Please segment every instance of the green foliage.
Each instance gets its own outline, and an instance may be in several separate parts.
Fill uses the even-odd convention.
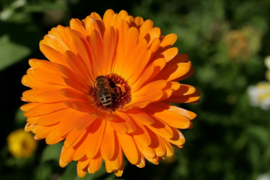
[[[184,180],[195,179],[254,180],[262,174],[269,173],[270,165],[270,112],[249,106],[249,98],[246,92],[248,86],[253,85],[260,81],[265,81],[265,72],[266,68],[263,62],[265,56],[270,55],[270,17],[270,0],[257,1],[253,0],[228,1],[214,0],[201,1],[197,0],[149,0],[129,2],[121,0],[105,0],[101,2],[82,0],[1,0],[0,5],[0,67],[1,79],[5,84],[1,86],[2,99],[11,98],[8,102],[1,102],[0,107],[4,110],[2,121],[6,127],[1,135],[2,141],[6,141],[7,133],[19,127],[23,128],[26,120],[18,108],[21,104],[19,97],[24,88],[20,85],[20,80],[27,67],[27,58],[45,58],[38,50],[38,43],[49,30],[59,24],[67,25],[71,17],[82,19],[94,11],[102,15],[106,9],[111,8],[117,12],[122,9],[128,10],[131,15],[153,20],[155,26],[160,27],[164,34],[175,33],[178,37],[176,44],[180,53],[188,53],[196,73],[190,78],[180,83],[191,84],[202,91],[201,102],[194,105],[178,104],[184,108],[189,109],[198,115],[194,122],[194,129],[181,130],[186,138],[186,143],[183,149],[175,149],[175,160],[169,164],[161,164],[157,166],[147,163],[145,168],[139,169],[126,162],[126,166],[122,179],[179,179]],[[0,179],[36,179],[45,180],[49,179],[72,180],[79,180],[76,171],[76,162],[72,162],[63,169],[58,165],[62,143],[45,147],[44,141],[30,160],[15,160],[8,152],[6,142],[1,146]],[[120,179],[111,174],[107,174],[103,163],[101,169],[93,175],[87,174],[82,180],[99,179]],[[245,46],[237,44],[238,41],[246,41]]]
[[[50,160],[53,160],[57,162],[59,161],[59,159],[63,143],[62,145],[62,143],[58,143],[50,146],[47,146],[44,150],[41,157],[41,163],[43,163]]]

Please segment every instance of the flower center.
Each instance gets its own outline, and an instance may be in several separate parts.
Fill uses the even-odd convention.
[[[131,89],[128,84],[123,78],[118,75],[114,74],[109,74],[111,75],[102,76],[98,76],[96,79],[94,87],[92,89],[91,96],[92,96],[94,100],[94,104],[101,110],[114,111],[119,108],[121,108],[125,105],[131,101]]]

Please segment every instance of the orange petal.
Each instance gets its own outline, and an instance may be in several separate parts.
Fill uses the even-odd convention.
[[[142,25],[144,21],[142,17],[137,16],[134,21],[137,27],[141,26]]]
[[[185,142],[185,138],[182,133],[178,130],[174,128],[174,130],[173,128],[174,133],[173,137],[170,139],[168,139],[169,142],[177,146],[182,146]]]
[[[136,97],[140,97],[141,96],[146,95],[158,89],[159,90],[163,89],[167,84],[167,81],[165,80],[160,80],[152,82],[151,82],[142,87],[136,92],[133,93],[131,89],[131,92],[132,96]]]
[[[187,117],[182,115],[168,110],[163,108],[158,107],[153,105],[149,105],[148,108],[151,109],[149,112],[150,113],[154,116],[161,120],[170,126],[182,129],[185,129],[189,127],[190,125],[190,121]]]
[[[192,66],[190,66],[192,65],[188,62],[184,63],[180,63],[172,65],[173,66],[166,67],[159,73],[155,79],[166,79],[169,80],[167,81],[174,80],[187,74],[190,70]]]
[[[144,146],[137,142],[136,144],[137,144],[139,150],[143,155],[145,157],[149,159],[149,158],[152,159],[150,158],[155,158],[156,156],[156,154],[153,148],[146,146]]]
[[[151,56],[151,60],[153,58],[160,46],[160,39],[156,38],[157,39],[154,39],[152,43],[151,42],[150,46],[147,47],[150,48],[152,53]]]
[[[64,115],[71,112],[71,111],[75,111],[74,110],[67,108],[69,109],[65,109],[61,110],[48,114],[41,116],[39,116],[37,120],[37,124],[41,125],[42,126],[46,126],[55,124],[61,121]]]
[[[125,62],[127,64],[126,67],[125,75],[126,79],[129,79],[133,74],[137,72],[138,66],[141,66],[141,62],[140,64],[141,59],[144,60],[142,58],[145,53],[147,49],[147,41],[144,39],[138,43],[132,52],[132,53],[129,58],[129,61]]]
[[[140,40],[144,38],[149,31],[153,28],[153,22],[151,20],[147,20],[141,25],[140,30]]]
[[[33,128],[34,126],[35,128],[35,124],[26,123],[24,130],[26,132],[28,132],[32,130]]]
[[[42,126],[38,129],[36,133],[36,137],[35,140],[39,139],[37,140],[43,139],[47,137],[51,131],[52,131],[56,128],[55,124],[54,126]]]
[[[136,68],[136,72],[135,70],[134,73],[131,78],[130,77],[129,83],[131,86],[138,80],[139,82],[141,78],[142,79],[145,80],[147,78],[148,80],[148,75],[147,77],[143,77],[147,74],[146,71],[148,72],[149,70],[148,71],[146,70],[150,68],[149,67],[145,67],[149,61],[151,56],[151,50],[146,50],[141,59],[139,60],[138,65]],[[152,73],[152,71],[150,75],[149,73],[149,78]],[[155,66],[151,67],[154,68],[154,67]],[[136,88],[136,83],[135,86]],[[139,80],[138,79],[139,77]]]
[[[33,117],[27,118],[27,122],[31,124],[37,124],[37,119],[38,121],[39,116],[35,117]]]
[[[71,130],[71,132],[69,132],[64,143],[64,146],[67,148],[73,147],[75,145],[79,142],[86,132],[86,130],[84,129],[80,130]]]
[[[112,159],[113,156],[115,152],[115,139],[116,135],[115,132],[111,126],[110,123],[107,123],[104,133],[104,134],[100,150],[101,150],[101,154],[104,160],[108,160]]]
[[[64,66],[60,65],[58,66],[60,71],[67,76],[67,78],[76,83],[78,85],[75,87],[80,86],[82,88],[84,88],[86,93],[89,92],[90,87],[88,86],[87,85],[84,81],[83,79],[82,79],[70,69]],[[65,79],[64,77],[63,79]],[[77,89],[76,87],[75,89]]]
[[[90,159],[90,160],[89,164],[88,169],[89,174],[90,172],[94,174],[97,170],[98,171],[102,163],[102,158],[100,155],[98,158],[94,159]]]
[[[39,69],[32,69],[28,71],[30,72],[30,74],[35,78],[38,80],[39,80],[46,83],[60,86],[66,86],[66,84],[61,76],[57,76],[53,74],[47,72]]]
[[[72,161],[72,158],[74,153],[74,149],[72,148],[66,149],[63,145],[60,156],[60,160],[63,162],[68,163]]]
[[[75,151],[73,156],[73,160],[76,161],[77,161],[81,159],[85,156],[86,158],[86,149],[88,145],[86,141],[87,135],[88,137],[88,131],[81,139],[73,148]]]
[[[92,59],[94,65],[94,69],[93,69],[95,76],[101,75],[104,70],[103,69],[104,64],[103,63],[104,59],[103,46],[103,42],[100,34],[95,30],[91,33],[90,38],[90,47],[92,58]]]
[[[96,22],[98,26],[99,30],[101,34],[101,36],[103,36],[105,31],[105,27],[102,19],[98,13],[94,12],[93,11],[90,15]]]
[[[157,90],[153,91],[149,93],[144,96],[138,97],[133,97],[132,99],[132,103],[128,104],[130,105],[140,102],[148,101],[149,102],[154,102],[162,98],[164,93],[164,91],[160,90]]]
[[[162,40],[160,44],[160,48],[158,49],[157,54],[159,54],[164,51],[171,47],[176,41],[177,39],[177,35],[175,34],[169,34],[165,36],[163,40]]]
[[[62,54],[67,50],[70,49],[65,45],[67,44],[63,43],[60,39],[60,41],[55,37],[52,35],[48,34],[46,35],[45,35],[43,40],[40,43],[40,45],[47,45],[57,51]]]
[[[116,52],[115,62],[114,63],[112,72],[118,74],[121,72],[122,66],[125,62],[125,59],[123,58],[125,49],[125,44],[126,40],[125,40],[127,36],[126,35],[128,32],[129,27],[128,26],[127,22],[123,20],[121,20],[119,26],[118,31],[117,31],[119,35],[118,36],[118,44]]]
[[[32,89],[30,90],[24,91],[22,95],[25,100],[25,101],[32,102],[37,102],[35,98],[36,96],[40,94],[49,91],[45,89]]]
[[[131,85],[132,87],[133,89],[134,87],[134,92],[138,91],[138,88],[139,90],[141,86],[148,81],[154,72],[155,68],[156,67],[152,64],[153,65],[148,66],[145,70],[141,75],[139,79],[138,78],[137,82]]]
[[[44,92],[35,96],[35,100],[38,102],[43,103],[49,103],[60,102],[68,99],[67,97],[63,96],[63,94],[59,91],[47,91],[49,92]]]
[[[66,97],[69,98],[79,99],[86,100],[90,99],[88,98],[90,97],[80,92],[70,88],[64,88],[59,91]]]
[[[103,73],[104,74],[109,74],[111,73],[111,69],[115,55],[116,49],[116,33],[114,28],[112,27],[108,27],[110,28],[107,28],[104,34],[103,42],[104,56],[104,61],[102,65]]]
[[[136,166],[140,168],[146,167],[145,166],[146,162],[145,163],[145,159],[142,153],[141,154],[141,160],[139,164],[137,165]]]
[[[122,121],[119,122],[118,120],[113,120],[109,121],[109,122],[112,128],[116,131],[121,134],[124,134],[128,132],[128,128],[126,124]]]
[[[88,159],[85,155],[83,158],[78,161],[77,166],[77,170],[83,170],[84,169],[89,165],[90,159]]]
[[[136,130],[133,134],[132,132],[131,134],[136,142],[137,142],[143,145],[144,146],[149,146],[151,143],[151,139],[149,135],[147,130],[145,129],[144,125],[142,125],[139,123],[135,123],[136,125]]]
[[[40,67],[37,65],[38,60],[39,61],[41,60],[37,59],[32,58],[31,60],[30,58],[28,62],[29,64],[33,69],[38,68]]]
[[[128,16],[128,14],[125,10],[121,10],[119,13],[120,18],[123,19],[127,16]]]
[[[77,130],[85,129],[93,123],[96,119],[97,118],[93,116],[88,114],[85,114],[85,115],[81,117],[77,120],[74,122],[74,129]]]
[[[150,43],[152,43],[154,39],[160,38],[161,32],[160,28],[156,27],[154,27],[154,28],[150,30],[144,38],[147,40],[148,44],[148,46],[152,44]]]
[[[190,61],[189,58],[188,54],[185,54],[182,53],[178,54],[170,61],[166,64],[166,67],[172,66],[172,65],[176,64]]]
[[[114,171],[114,173],[117,177],[121,177],[123,173],[123,168],[120,170]]]
[[[163,142],[160,137],[157,136],[157,138],[159,142],[159,146],[156,148],[155,149],[156,155],[159,157],[164,157],[166,155],[167,151],[165,146]]]
[[[118,138],[121,145],[126,156],[130,163],[135,165],[140,163],[140,158],[141,160],[140,154],[134,141],[132,137],[133,136],[131,136],[127,134],[122,135],[122,134],[117,133]]]
[[[81,21],[78,19],[74,18],[70,20],[70,28],[75,30],[79,32],[85,37],[87,37],[87,33],[85,28]]]
[[[179,107],[170,105],[171,104],[163,103],[156,103],[155,105],[160,107],[163,108],[168,109],[168,110],[182,115],[185,116],[191,120],[193,120],[197,115],[194,113],[190,111],[183,109]]]
[[[72,104],[74,108],[75,109],[82,112],[90,113],[95,111],[94,107],[90,105],[91,104],[87,101],[74,101]]]
[[[199,101],[201,92],[200,91],[196,89],[196,90],[193,94],[184,96],[176,96],[172,95],[172,96],[165,100],[166,102],[177,103],[197,103]]]
[[[160,138],[163,142],[166,149],[166,156],[170,157],[174,155],[174,151],[171,145],[168,141],[161,137]]]
[[[173,136],[173,132],[170,126],[169,126],[165,123],[164,123],[159,120],[155,118],[152,119],[155,121],[154,124],[153,124],[149,126],[147,126],[148,128],[154,132],[162,137],[167,138],[172,138]]]
[[[86,175],[86,171],[84,170],[77,170],[77,175],[81,178],[82,178]]]
[[[93,31],[96,31],[99,35],[99,36],[103,37],[102,36],[100,29],[96,20],[91,16],[87,16],[85,20],[85,24],[88,35],[89,36],[91,35]]]
[[[37,106],[38,105],[40,104],[38,103],[28,103],[26,104],[21,106],[20,109],[23,111],[27,111]]]
[[[75,36],[72,36],[70,39],[70,45],[72,50],[75,54],[76,55],[79,57],[86,66],[86,67],[89,71],[91,68],[90,60],[91,56],[90,58],[90,53],[88,48],[80,38]]]
[[[139,35],[138,29],[134,27],[131,27],[128,31],[125,38],[125,45],[123,55],[123,59],[122,66],[119,72],[119,75],[121,75],[125,76],[127,69],[131,64],[126,62],[131,62],[127,60],[131,57],[131,55],[135,48],[138,43]]]
[[[66,65],[66,64],[65,60],[64,55],[52,48],[46,45],[40,45],[40,49],[42,52],[47,58],[48,59],[52,62],[59,64]]]
[[[132,133],[136,131],[136,126],[135,124],[127,114],[126,116],[126,113],[117,112],[118,117],[124,120],[125,121],[124,123],[128,129],[127,133]]]
[[[30,74],[28,74],[23,76],[21,81],[23,85],[27,86],[28,87],[35,88],[39,88],[44,89],[48,88],[49,85],[50,89],[60,89],[64,87],[61,85],[55,85],[46,83],[36,79]]]
[[[73,126],[74,122],[84,115],[85,114],[77,111],[73,111],[73,112],[65,114],[62,119],[60,123],[57,126],[55,130],[55,134],[56,136],[60,136],[60,137],[65,135],[70,132],[73,128]],[[66,146],[65,146],[65,147],[69,148]]]
[[[177,47],[173,47],[171,48],[170,48],[164,51],[160,54],[156,54],[154,58],[155,59],[159,58],[163,58],[168,62],[172,60],[177,54],[178,53],[178,49]]]
[[[67,107],[65,104],[61,103],[55,103],[51,104],[41,104],[31,109],[24,114],[25,117],[34,117],[39,115],[43,115],[51,113],[64,109],[68,108]]]
[[[163,58],[159,58],[155,60],[150,64],[153,66],[154,66],[154,68],[153,72],[149,78],[148,81],[155,81],[151,79],[153,79],[162,71],[166,64],[166,60]]]
[[[152,117],[145,113],[141,111],[137,110],[133,110],[132,113],[127,114],[131,117],[132,117],[132,119],[139,123],[143,124],[144,125],[150,125],[154,123],[155,122]]]
[[[55,135],[55,130],[51,132],[46,138],[46,143],[49,144],[55,144],[63,140],[65,138],[63,137],[59,137]]]
[[[74,72],[80,76],[80,78],[84,79],[85,83],[88,85],[93,86],[94,82],[94,78],[92,76],[91,70],[87,69],[87,65],[86,67],[85,62],[71,51],[66,51],[65,56],[67,62]],[[89,63],[88,65],[90,66]]]
[[[87,144],[86,154],[88,158],[92,158],[97,154],[101,144],[104,132],[105,127],[106,125],[106,121],[98,119],[90,126],[89,134],[86,140]]]
[[[109,9],[104,13],[103,20],[104,24],[106,29],[109,27],[110,23],[111,20],[113,15],[115,14],[113,10]]]
[[[40,60],[36,61],[36,66],[37,64],[38,68],[42,69],[42,70],[52,74],[54,74],[58,76],[64,76],[63,73],[60,72],[58,66],[58,64],[45,60]]]

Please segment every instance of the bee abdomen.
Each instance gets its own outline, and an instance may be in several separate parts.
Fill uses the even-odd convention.
[[[111,105],[112,101],[111,96],[106,95],[108,96],[102,95],[104,96],[100,98],[100,100],[103,106],[107,107],[108,109]]]
[[[111,93],[110,92],[108,88],[107,88],[100,90],[99,94],[100,100],[103,106],[109,108],[110,108],[110,107],[112,103]]]

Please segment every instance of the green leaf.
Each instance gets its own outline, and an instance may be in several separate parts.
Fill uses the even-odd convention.
[[[23,116],[24,112],[19,109],[16,111],[15,118],[15,123],[17,126],[21,126],[26,123],[26,117]]]
[[[44,12],[50,10],[60,10],[64,11],[67,10],[67,9],[64,3],[60,4],[61,3],[56,4],[58,3],[43,2],[42,3],[35,5],[28,5],[24,6],[25,13],[26,12]]]
[[[48,164],[43,164],[39,166],[35,171],[35,179],[41,180],[45,180],[50,179],[50,178],[52,175],[52,167]]]
[[[260,126],[252,126],[248,127],[247,131],[250,135],[251,136],[255,138],[265,147],[267,147],[269,143],[269,130],[267,128]]]
[[[77,162],[73,162],[69,163],[67,167],[66,168],[66,169],[63,174],[59,179],[60,180],[75,180],[73,179],[77,178],[77,174],[76,167]]]
[[[0,55],[1,59],[0,64],[0,70],[1,70],[17,62],[31,53],[31,49],[27,47],[10,41],[9,35],[6,34],[0,37]]]
[[[77,175],[76,166],[77,162],[71,162],[67,167],[63,174],[59,180],[91,180],[98,179],[105,174],[106,174],[105,164],[104,161],[101,165],[100,169],[96,172],[94,174],[90,174],[87,172],[85,176],[82,178],[78,177]],[[114,177],[116,176],[113,173]]]
[[[62,147],[63,143],[58,143],[56,144],[47,146],[44,150],[42,154],[41,161],[41,163],[43,163],[47,161],[52,160],[58,161],[60,156],[60,154]]]

